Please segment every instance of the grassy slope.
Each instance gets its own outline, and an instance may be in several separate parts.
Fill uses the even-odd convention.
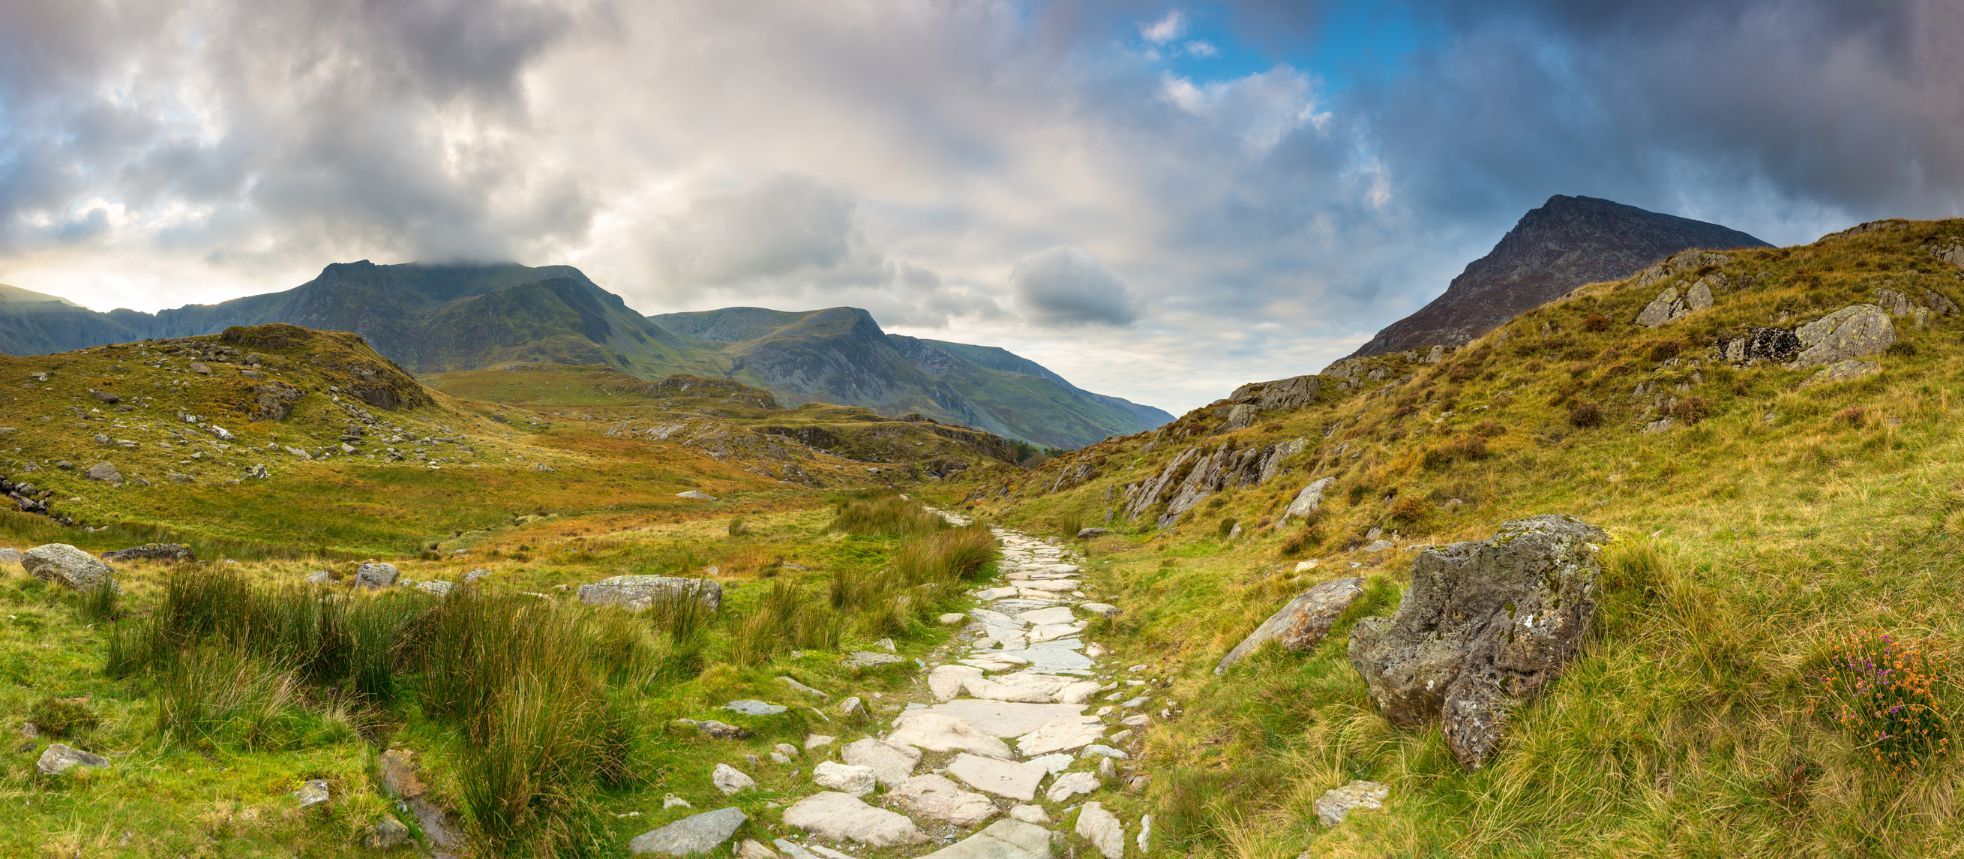
[[[1372,392],[1264,420],[1242,432],[1208,437],[1220,417],[1203,411],[1160,433],[1109,442],[1055,464],[1098,462],[1103,474],[1084,487],[1045,497],[1054,469],[1030,476],[998,510],[1011,521],[1066,531],[1101,521],[1120,485],[1141,479],[1186,445],[1306,438],[1311,444],[1273,483],[1219,494],[1164,533],[1128,525],[1090,545],[1103,583],[1128,610],[1116,629],[1119,653],[1177,672],[1175,691],[1190,711],[1150,736],[1147,760],[1168,855],[1674,855],[1943,855],[1964,841],[1956,791],[1964,765],[1953,756],[1904,777],[1875,770],[1845,732],[1810,713],[1810,669],[1833,633],[1874,625],[1954,653],[1964,640],[1964,587],[1955,573],[1964,533],[1964,352],[1964,318],[1897,319],[1899,346],[1881,358],[1883,374],[1852,382],[1802,387],[1811,370],[1731,367],[1712,358],[1711,342],[1755,325],[1796,324],[1863,300],[1879,287],[1964,296],[1964,274],[1932,258],[1925,247],[1964,236],[1964,222],[1948,220],[1836,236],[1809,247],[1735,252],[1727,274],[1757,276],[1753,286],[1719,293],[1715,307],[1653,331],[1630,322],[1664,285],[1598,284],[1519,319],[1432,367],[1392,355],[1370,361],[1389,377]],[[1501,755],[1482,772],[1461,772],[1435,730],[1401,733],[1376,715],[1343,652],[1354,619],[1394,610],[1415,545],[1486,537],[1501,521],[1542,512],[1573,512],[1613,533],[1597,628],[1581,657],[1543,699],[1520,711]],[[1216,680],[1212,664],[1260,620],[1306,586],[1350,573],[1367,576],[1368,593],[1315,652],[1302,657],[1270,650]],[[1320,793],[1355,777],[1390,783],[1388,809],[1322,831],[1309,806]],[[1306,481],[1336,477],[1317,519],[1276,532],[1267,526]],[[1710,417],[1659,434],[1640,432],[1666,401],[1700,398]],[[1359,549],[1371,527],[1402,534],[1398,551],[1372,555]],[[1573,427],[1569,410],[1585,400],[1603,411],[1600,427]],[[1220,538],[1230,518],[1254,532],[1234,543]],[[1964,701],[1953,678],[1939,688],[1954,713]],[[1486,458],[1453,457],[1474,439],[1485,442]]]

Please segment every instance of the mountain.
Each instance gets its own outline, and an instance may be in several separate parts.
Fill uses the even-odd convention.
[[[603,365],[651,381],[676,373],[735,378],[769,389],[789,404],[823,402],[866,407],[891,417],[912,413],[1050,447],[1076,447],[1159,425],[1171,417],[1155,409],[1084,391],[1034,363],[1001,350],[888,336],[865,311],[845,307],[797,314],[749,307],[647,318],[570,266],[529,267],[513,264],[378,265],[365,261],[330,264],[315,279],[289,290],[150,314],[127,310],[99,313],[47,295],[11,287],[0,290],[0,353],[45,354],[104,344],[211,334],[230,327],[279,323],[358,333],[381,353],[417,374],[531,363]]]
[[[715,351],[728,362],[728,376],[769,389],[791,404],[821,401],[862,405],[887,414],[914,413],[1052,447],[1075,448],[1115,435],[1124,435],[1158,426],[1172,418],[1161,410],[1082,390],[1051,371],[1006,350],[887,334],[865,310],[844,307],[798,312],[743,307],[699,312],[664,314],[651,317],[658,325]]]
[[[1650,211],[1598,198],[1555,195],[1540,207],[1528,212],[1488,254],[1468,265],[1443,294],[1418,311],[1386,327],[1349,357],[1354,358],[1440,345],[1455,347],[1474,339],[1519,314],[1553,300],[1583,284],[1621,279],[1671,254],[1690,248],[1720,249],[1769,246],[1757,237],[1719,225]]]

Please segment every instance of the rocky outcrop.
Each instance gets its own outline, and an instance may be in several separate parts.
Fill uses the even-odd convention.
[[[1872,304],[1856,304],[1842,309],[1800,327],[1794,331],[1801,348],[1794,361],[1801,366],[1825,366],[1839,362],[1880,354],[1895,342],[1895,328],[1889,316],[1882,308]]]
[[[248,392],[250,398],[246,410],[254,421],[284,422],[291,414],[294,406],[301,398],[304,393],[298,388],[282,382],[270,381],[255,386]]]
[[[1334,482],[1334,478],[1326,477],[1311,482],[1302,489],[1285,510],[1276,523],[1276,527],[1280,527],[1292,519],[1303,518],[1314,515],[1321,506],[1326,488]]]
[[[1655,327],[1677,320],[1694,312],[1710,308],[1714,301],[1712,287],[1716,284],[1722,286],[1724,282],[1722,274],[1715,273],[1697,281],[1681,293],[1677,287],[1667,287],[1643,309],[1635,320],[1637,324],[1647,327]]]
[[[1929,249],[1933,257],[1952,265],[1964,268],[1964,242],[1952,242],[1933,246]]]
[[[634,611],[646,610],[660,600],[681,599],[692,596],[700,599],[706,609],[713,611],[719,610],[722,597],[722,585],[707,579],[644,575],[623,575],[580,586],[578,596],[581,602],[591,605],[615,605]]]
[[[1097,469],[1091,462],[1079,461],[1063,466],[1048,491],[1052,493],[1069,490],[1085,484],[1096,477]]]
[[[188,547],[182,544],[149,543],[140,546],[103,553],[102,558],[107,561],[118,562],[143,560],[175,563],[196,561],[195,556]]]
[[[1159,472],[1145,481],[1126,488],[1125,514],[1129,518],[1136,518],[1159,508],[1163,498],[1165,506],[1157,520],[1159,527],[1169,527],[1186,512],[1214,494],[1232,487],[1266,483],[1279,473],[1283,461],[1307,448],[1307,439],[1295,439],[1265,446],[1240,448],[1230,441],[1209,451],[1201,447],[1190,448],[1180,453]]]
[[[1716,346],[1724,359],[1735,365],[1747,366],[1763,362],[1781,364],[1792,362],[1800,352],[1801,344],[1797,336],[1788,329],[1773,327],[1756,327],[1737,337],[1722,339]]]
[[[1363,579],[1353,577],[1322,583],[1305,591],[1269,618],[1235,647],[1217,665],[1213,673],[1219,675],[1268,642],[1275,641],[1293,652],[1305,652],[1315,647],[1345,610],[1363,593]]]
[[[21,563],[26,572],[38,579],[63,585],[76,591],[90,591],[105,585],[113,586],[113,570],[109,565],[86,552],[68,544],[46,544],[24,552]]]
[[[1545,515],[1506,523],[1488,540],[1425,548],[1413,564],[1411,584],[1394,617],[1360,620],[1349,641],[1349,661],[1364,679],[1374,704],[1393,724],[1412,729],[1441,719],[1449,748],[1463,767],[1478,768],[1500,744],[1509,710],[1540,693],[1570,663],[1588,630],[1596,607],[1599,545],[1607,540],[1605,532],[1569,516]]]
[[[1251,406],[1257,412],[1298,409],[1315,404],[1324,387],[1324,382],[1320,376],[1312,374],[1292,377],[1272,381],[1248,383],[1237,388],[1228,398],[1228,403]]]

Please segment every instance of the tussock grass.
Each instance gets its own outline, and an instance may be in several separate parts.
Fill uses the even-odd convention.
[[[945,521],[919,504],[891,493],[884,493],[865,497],[849,497],[837,503],[831,530],[859,536],[901,537],[934,532],[949,527]]]

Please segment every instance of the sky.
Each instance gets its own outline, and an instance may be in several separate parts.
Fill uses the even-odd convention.
[[[1876,217],[1954,217],[1964,202],[1964,4],[1949,0],[1536,0],[1220,3],[1005,0],[357,0],[0,0],[0,281],[97,307],[151,310],[294,287],[333,261],[503,260],[575,266],[643,312],[860,305],[899,333],[1007,347],[1086,387],[1179,412],[1219,398],[1242,382],[1314,372],[1434,297],[1524,214],[1554,194],[1590,195],[1725,224],[1788,245]]]

